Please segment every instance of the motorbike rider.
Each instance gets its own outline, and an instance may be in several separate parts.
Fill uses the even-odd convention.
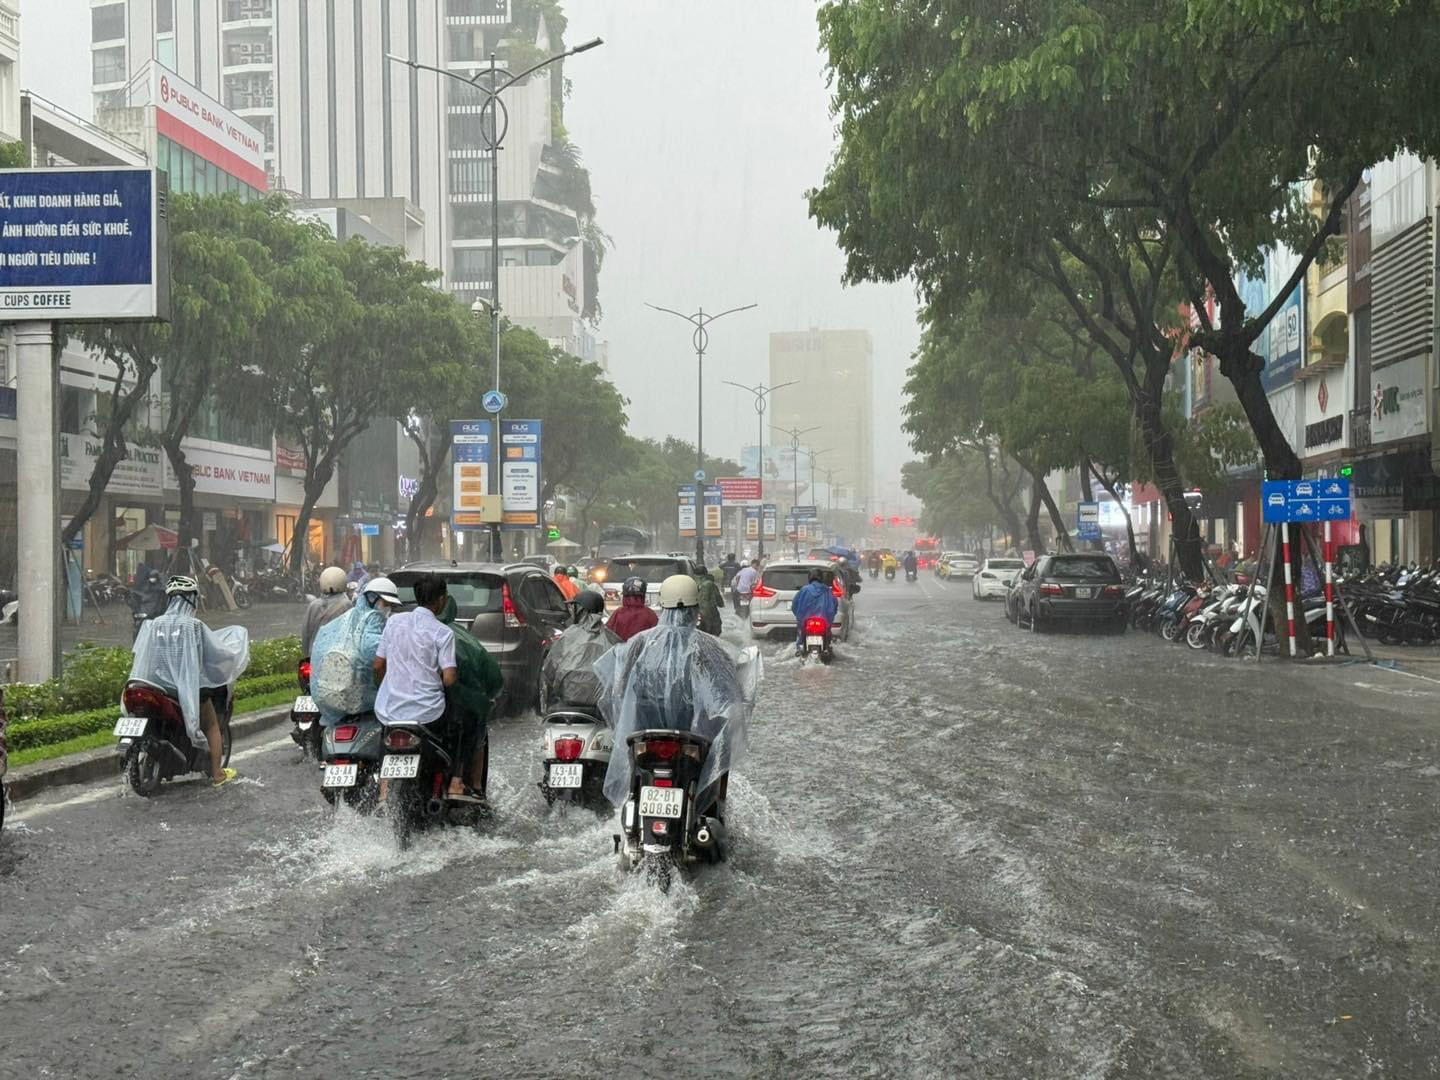
[[[804,653],[804,622],[808,617],[819,616],[825,619],[827,627],[833,625],[838,608],[838,602],[831,587],[825,584],[823,572],[817,568],[810,570],[808,583],[795,594],[791,605],[795,618],[797,635],[796,642],[796,653]]]
[[[660,589],[661,619],[656,628],[610,650],[593,667],[603,686],[601,709],[615,726],[615,746],[622,747],[634,731],[652,729],[691,731],[712,739],[698,803],[702,812],[707,806],[706,792],[713,792],[717,817],[723,820],[729,767],[745,746],[750,703],[758,675],[758,663],[750,669],[749,693],[736,664],[746,657],[718,639],[699,631],[700,589],[693,577],[681,574],[667,578]],[[630,794],[630,754],[617,752],[611,756],[604,786],[605,795],[618,807]]]
[[[550,644],[542,669],[541,690],[541,715],[558,706],[567,706],[593,710],[597,708],[600,688],[592,669],[593,663],[611,647],[621,643],[620,635],[605,626],[603,597],[587,589],[579,594],[573,604],[574,620],[561,636]]]
[[[882,555],[882,564],[883,568],[887,574],[892,574],[899,568],[899,563],[893,553],[887,550]]]
[[[902,561],[907,577],[918,573],[918,561],[913,551],[907,550]]]
[[[699,628],[705,632],[718,637],[723,629],[720,611],[724,604],[723,596],[713,577],[703,562],[696,566],[694,578],[699,593],[700,601]]]
[[[878,576],[882,568],[882,557],[878,551],[871,551],[868,558],[868,568],[871,574],[872,578]]]
[[[192,745],[199,745],[202,734],[208,745],[211,780],[217,788],[237,778],[237,770],[222,766],[223,748],[217,709],[226,707],[231,687],[250,661],[248,633],[243,627],[228,627],[221,631],[212,630],[195,616],[200,592],[195,578],[178,575],[169,578],[165,587],[167,603],[164,613],[142,624],[134,646],[134,657],[128,680],[145,682],[173,695],[179,704]]]
[[[363,590],[340,618],[328,622],[317,630],[312,646],[312,697],[320,709],[322,727],[332,727],[346,715],[370,711],[374,707],[377,685],[374,675],[374,661],[387,619],[400,608],[401,602],[395,586],[387,577],[375,577],[366,582]],[[338,701],[327,694],[332,677],[341,681],[340,697],[351,699],[345,708],[336,708]],[[333,651],[340,653],[338,675],[332,676],[331,665],[326,661]]]
[[[749,602],[753,593],[754,588],[760,578],[760,565],[758,559],[754,559],[738,572],[732,584],[732,599],[737,615],[741,610],[742,602]]]
[[[622,606],[611,615],[608,625],[609,630],[616,634],[621,642],[628,641],[636,635],[655,626],[659,616],[647,605],[647,587],[644,579],[638,576],[631,576],[622,583]]]
[[[504,688],[504,677],[498,663],[485,647],[463,626],[455,625],[458,606],[453,596],[448,596],[438,617],[441,623],[451,629],[454,635],[457,666],[457,681],[447,692],[448,706],[452,715],[473,729],[470,738],[474,748],[470,770],[475,795],[481,802],[485,800],[486,759],[488,752],[487,728],[494,701]]]
[[[741,566],[734,552],[727,554],[724,560],[718,565],[722,575],[722,587],[726,589],[730,588],[735,577],[741,571]]]
[[[321,626],[342,616],[354,606],[347,594],[347,577],[344,570],[336,565],[324,569],[319,578],[319,595],[308,604],[301,639],[301,657],[309,657],[316,633]]]
[[[553,573],[554,582],[559,587],[564,599],[567,603],[573,600],[580,590],[577,584],[571,579],[569,570],[564,564],[556,566]]]

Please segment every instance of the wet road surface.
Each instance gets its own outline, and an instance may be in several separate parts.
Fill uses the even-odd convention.
[[[236,752],[244,782],[222,792],[182,782],[145,801],[112,784],[60,791],[23,805],[0,841],[0,1077],[556,1076],[1413,1077],[1440,1075],[1440,990],[1435,807],[1440,788],[1439,685],[1365,668],[1242,667],[1141,636],[1030,635],[1008,625],[999,606],[927,577],[915,585],[865,582],[856,635],[831,668],[800,667],[772,642],[749,760],[731,785],[733,857],[662,894],[617,871],[608,819],[547,813],[539,793],[536,719],[505,721],[492,732],[494,821],[483,832],[430,833],[399,855],[382,823],[329,812],[287,737],[271,733]]]

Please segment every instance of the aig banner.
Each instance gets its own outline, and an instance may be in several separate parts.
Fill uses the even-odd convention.
[[[746,506],[744,510],[744,538],[748,541],[758,541],[760,534],[760,506]]]
[[[500,424],[501,464],[502,526],[510,528],[540,528],[541,459],[541,438],[542,422],[538,420],[501,420]]]
[[[680,538],[695,538],[697,527],[696,487],[692,485],[680,485],[677,491],[677,500],[678,514],[677,521]]]
[[[722,536],[722,517],[723,499],[722,488],[717,484],[705,486],[703,496],[704,522],[703,520],[704,535],[708,538],[717,538]]]

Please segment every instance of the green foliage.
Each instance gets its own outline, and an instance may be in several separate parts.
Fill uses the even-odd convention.
[[[250,644],[250,663],[246,673],[247,680],[263,676],[276,676],[287,675],[294,678],[301,655],[300,639],[296,636],[257,641],[252,640]]]
[[[16,169],[16,168],[30,168],[30,154],[29,149],[23,141],[0,143],[0,168]]]

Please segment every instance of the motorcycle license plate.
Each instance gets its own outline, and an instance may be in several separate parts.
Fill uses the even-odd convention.
[[[340,764],[338,765],[326,765],[322,781],[322,787],[328,788],[339,787],[354,787],[357,782],[358,764]]]
[[[292,707],[292,712],[296,714],[313,714],[318,715],[320,711],[318,707],[311,696],[305,695],[297,697]]]
[[[1075,590],[1075,594],[1077,598],[1087,599],[1092,597],[1093,593],[1093,589],[1086,587],[1077,587]]]
[[[824,643],[824,636],[810,635],[806,639],[806,643],[808,647],[823,647]]]
[[[114,736],[122,738],[128,738],[138,737],[144,734],[147,724],[147,719],[142,717],[121,717],[117,722],[114,729]]]
[[[408,779],[415,778],[419,773],[420,755],[388,755],[383,759],[380,775],[382,779]]]
[[[639,812],[642,817],[659,817],[677,819],[681,817],[683,811],[684,789],[641,786]]]
[[[583,765],[576,763],[551,763],[548,768],[548,786],[552,788],[578,788],[582,787]]]

